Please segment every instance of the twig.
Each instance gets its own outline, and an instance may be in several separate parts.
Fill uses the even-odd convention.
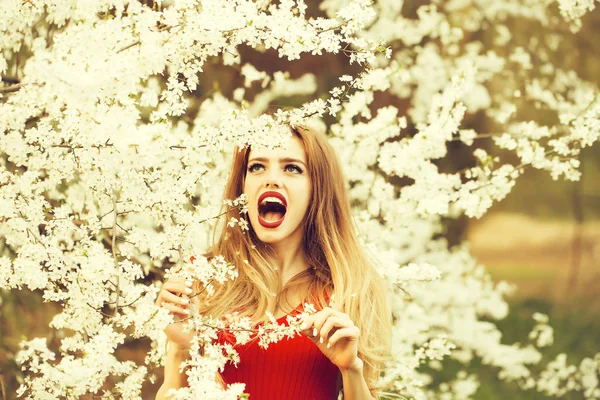
[[[125,211],[122,211],[117,213],[117,215],[123,215],[133,212],[137,212],[134,210],[129,210]]]
[[[28,233],[32,233],[30,234],[35,238],[36,242],[40,243],[45,249],[46,247],[46,246],[36,234],[29,228],[26,229]]]
[[[85,149],[86,147],[79,145],[72,146],[64,143],[56,145],[53,145],[49,147],[59,148],[63,148],[68,149],[72,151],[75,149]],[[115,146],[107,141],[108,142],[102,145],[92,145],[88,147],[90,147],[98,149],[103,148],[113,147]]]
[[[108,215],[114,211],[112,210],[109,211],[101,216],[99,219],[100,220],[101,220]]]
[[[0,94],[3,93],[12,93],[17,91],[25,85],[25,84],[20,83],[13,85],[4,87],[0,87]]]
[[[471,139],[473,140],[488,138],[498,136],[502,135],[501,134],[493,133],[487,133],[489,134],[484,134],[476,135],[476,136]],[[455,137],[446,141],[449,141],[447,142],[461,141],[463,140],[459,137]],[[512,135],[510,136],[515,136],[517,135]],[[507,134],[511,135],[509,133],[507,133]]]
[[[129,230],[121,226],[120,224],[116,223],[116,227],[117,226],[123,230],[124,231],[128,233],[129,233]],[[119,213],[115,214],[118,215],[118,214]]]
[[[75,152],[75,149],[73,149],[71,150],[75,161],[78,169],[80,169],[80,166],[78,158]]]
[[[104,283],[109,283],[116,287],[116,284],[109,279],[103,282]]]
[[[235,206],[228,209],[224,212],[212,217],[207,218],[203,220],[199,221],[199,223],[203,223],[213,219],[215,219],[227,214],[229,211],[241,208],[243,206],[241,205],[237,206]]]
[[[108,314],[105,313],[99,309],[93,306],[88,302],[86,302],[87,305],[94,310],[100,313],[104,316],[108,318],[112,318],[115,317]]]
[[[341,29],[343,26],[344,25],[339,25],[337,26],[325,29],[319,30],[318,31],[319,34],[324,33],[329,31],[333,31]]]
[[[116,192],[113,197],[113,208],[114,216],[113,220],[112,243],[112,254],[114,262],[115,269],[116,275],[116,288],[115,292],[116,296],[114,316],[116,316],[118,312],[119,308],[119,300],[120,294],[119,296],[120,282],[120,275],[118,272],[119,268],[119,264],[117,259],[116,250],[116,243],[117,237],[116,233],[117,223],[117,219],[118,215],[117,211]]]
[[[130,306],[132,305],[142,298],[145,294],[146,293],[142,293],[134,300],[129,303],[122,306],[121,307],[121,308],[125,308]]]
[[[204,285],[203,289],[192,295],[188,296],[189,298],[193,298],[200,295],[201,294],[205,291],[207,290],[208,286],[212,284],[214,282],[214,278],[210,278],[212,279],[205,285]]]
[[[523,169],[532,165],[532,163],[522,163],[518,165],[513,167],[513,171],[511,172],[517,172]],[[475,188],[470,191],[474,192],[478,190],[491,185],[491,181],[488,181],[482,185]],[[544,157],[545,157],[552,154],[556,152],[555,150],[549,150],[544,153]],[[558,160],[562,161],[566,161],[566,160],[574,158],[575,157],[563,157]],[[492,173],[493,174],[498,170],[493,170]]]
[[[149,318],[147,321],[146,320],[142,326],[143,327],[147,324],[158,314],[159,310],[157,309]]]
[[[128,49],[140,44],[141,44],[141,41],[139,40],[136,41],[127,45],[123,47],[117,51],[117,54],[127,50]]]

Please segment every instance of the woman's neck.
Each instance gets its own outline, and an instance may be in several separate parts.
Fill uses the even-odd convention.
[[[276,267],[280,272],[280,283],[282,288],[294,276],[303,271],[309,268],[309,266],[304,253],[304,247],[302,242],[303,238],[303,233],[299,228],[297,231],[283,240],[275,243],[270,244],[277,256]]]

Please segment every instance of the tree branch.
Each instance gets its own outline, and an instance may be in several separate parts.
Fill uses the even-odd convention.
[[[115,295],[116,293],[115,310],[113,316],[117,315],[119,308],[119,301],[120,297],[119,293],[120,285],[120,274],[118,273],[119,265],[116,254],[117,226],[118,225],[117,220],[118,214],[117,209],[116,192],[113,197],[113,208],[114,216],[113,220],[112,243],[112,253],[116,274],[116,284]]]
[[[25,84],[20,83],[13,85],[4,87],[0,87],[0,94],[5,93],[12,93],[17,91],[25,85]]]

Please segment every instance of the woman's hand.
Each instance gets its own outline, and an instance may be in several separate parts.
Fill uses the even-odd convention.
[[[326,307],[322,310],[306,318],[301,326],[302,332],[312,340],[326,357],[341,370],[362,369],[362,361],[358,357],[358,341],[360,330],[354,324],[347,314]]]
[[[192,292],[192,283],[179,277],[171,277],[162,286],[155,304],[160,307],[167,309],[174,318],[175,322],[168,325],[165,331],[170,342],[179,350],[186,350],[189,348],[193,333],[184,331],[185,321],[189,316],[190,308],[190,301],[198,302],[197,298],[189,299]]]

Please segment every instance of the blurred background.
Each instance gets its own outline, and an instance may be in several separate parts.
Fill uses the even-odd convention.
[[[543,351],[547,361],[560,353],[566,353],[570,364],[578,364],[582,358],[591,356],[600,350],[600,146],[596,145],[582,153],[583,178],[578,182],[553,181],[547,174],[534,170],[527,171],[507,198],[496,205],[480,220],[469,220],[466,232],[474,256],[485,266],[495,280],[504,280],[516,284],[516,291],[508,300],[511,306],[509,316],[497,324],[503,330],[505,343],[524,342],[533,325],[531,314],[537,311],[548,314],[555,336],[555,344]],[[490,375],[488,380],[483,381],[477,399],[534,399],[545,398],[538,393],[523,393]],[[515,397],[505,397],[511,392]]]
[[[515,284],[516,290],[508,300],[511,306],[509,316],[498,323],[506,343],[524,342],[534,323],[530,315],[536,311],[547,313],[555,330],[555,344],[543,352],[548,360],[560,353],[567,353],[569,364],[578,364],[583,357],[600,352],[600,144],[591,147],[583,150],[581,158],[582,179],[578,182],[553,181],[548,173],[530,169],[525,172],[507,198],[497,204],[481,219],[460,218],[449,227],[448,234],[451,243],[469,240],[473,254],[497,281],[502,280]],[[57,333],[48,329],[48,323],[56,310],[55,305],[43,303],[40,294],[27,291],[0,292],[0,391],[6,399],[14,398],[21,374],[14,360],[20,339],[49,335],[49,342],[58,340]],[[295,62],[282,61],[275,52],[260,53],[248,48],[239,48],[242,64],[248,62],[270,74],[279,70],[287,71],[293,79],[309,72],[315,74],[319,88],[331,88],[341,74],[357,72],[355,67],[349,67],[344,56],[307,56]],[[582,31],[566,40],[569,54],[561,63],[563,67],[575,70],[580,77],[600,85],[600,51],[594,41],[600,36],[600,8],[584,16]],[[219,91],[230,98],[233,90],[242,85],[243,79],[236,67],[224,67],[218,58],[206,64],[199,89],[194,94],[197,103]],[[517,387],[499,381],[494,370],[488,367],[489,375],[479,373],[483,380],[475,399],[544,399],[539,393],[522,392]],[[142,363],[148,343],[138,340],[120,348],[118,357],[132,359]],[[458,168],[464,165],[460,144],[449,146],[450,156],[443,162]],[[393,99],[384,93],[373,104],[374,110],[383,104],[393,104],[401,110],[409,108],[408,100]],[[490,128],[480,114],[466,118],[465,124],[479,132],[489,132]],[[294,106],[311,99],[312,95],[276,99],[272,105]],[[507,21],[516,41],[536,27],[518,26],[518,21]],[[413,15],[419,6],[428,3],[424,1],[406,1],[404,9],[406,15]],[[193,103],[183,119],[192,121],[197,110]],[[144,388],[148,398],[152,398],[157,386],[155,382]],[[502,156],[491,144],[480,143],[490,154]],[[320,15],[316,1],[306,1],[315,16]],[[542,119],[531,108],[531,119]],[[251,99],[253,95],[249,90],[246,97]],[[475,363],[471,368],[475,369],[480,367]],[[452,373],[452,364],[446,370]],[[157,371],[159,382],[161,371]]]

